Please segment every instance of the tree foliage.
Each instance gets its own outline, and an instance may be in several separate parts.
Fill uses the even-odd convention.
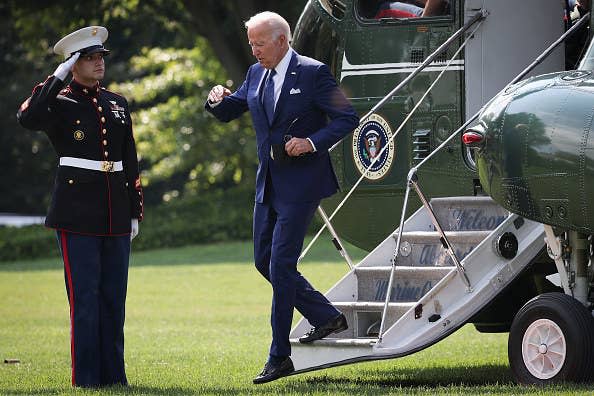
[[[216,83],[224,83],[232,89],[242,80],[248,65],[253,62],[247,42],[243,22],[257,12],[268,9],[282,13],[293,26],[306,0],[259,1],[241,0],[100,0],[88,1],[60,0],[48,2],[9,0],[0,4],[0,27],[4,28],[0,40],[0,99],[4,105],[0,107],[0,166],[5,175],[4,182],[9,187],[0,197],[0,211],[43,213],[48,203],[52,184],[51,176],[57,163],[54,152],[44,134],[25,130],[16,123],[15,114],[19,105],[29,94],[34,85],[52,73],[60,60],[52,52],[52,46],[62,36],[81,27],[96,24],[107,26],[110,32],[107,46],[112,52],[107,59],[107,73],[103,84],[125,95],[130,100],[145,187],[145,195],[149,203],[156,203],[215,189],[223,190],[253,182],[256,160],[254,136],[248,117],[226,124],[220,124],[202,109],[209,88]]]

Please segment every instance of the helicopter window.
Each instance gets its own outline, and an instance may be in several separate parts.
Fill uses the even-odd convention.
[[[452,15],[451,14],[450,0],[405,0],[397,1],[375,0],[358,0],[356,4],[356,11],[361,19],[368,20],[399,19],[410,19]]]

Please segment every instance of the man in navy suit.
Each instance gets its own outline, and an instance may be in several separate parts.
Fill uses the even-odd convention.
[[[220,120],[227,123],[249,110],[256,130],[259,165],[257,173],[253,228],[255,265],[259,272],[271,283],[273,290],[271,321],[273,337],[267,362],[262,372],[254,379],[254,383],[269,382],[295,371],[290,356],[289,332],[295,307],[314,327],[299,341],[311,342],[348,328],[345,317],[297,271],[297,263],[306,231],[320,201],[336,192],[338,185],[329,157],[328,149],[358,126],[358,117],[350,104],[338,87],[328,67],[320,62],[297,54],[289,45],[291,34],[289,25],[280,15],[270,12],[261,12],[245,23],[250,46],[257,62],[249,68],[245,80],[239,89],[233,93],[219,84],[210,91],[205,108]]]

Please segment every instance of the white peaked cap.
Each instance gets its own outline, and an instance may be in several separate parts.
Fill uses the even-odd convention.
[[[90,26],[78,30],[69,34],[58,41],[53,48],[55,54],[62,55],[66,59],[76,52],[81,52],[81,55],[99,52],[110,52],[103,47],[103,43],[107,40],[108,32],[106,28],[101,26]]]

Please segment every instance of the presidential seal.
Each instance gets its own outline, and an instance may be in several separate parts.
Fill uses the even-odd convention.
[[[359,172],[368,179],[373,180],[378,180],[384,177],[389,171],[393,162],[395,150],[395,144],[392,138],[393,134],[387,121],[382,117],[376,114],[372,114],[367,121],[356,129],[353,134],[352,149],[354,162]],[[374,164],[369,168],[372,163]]]

